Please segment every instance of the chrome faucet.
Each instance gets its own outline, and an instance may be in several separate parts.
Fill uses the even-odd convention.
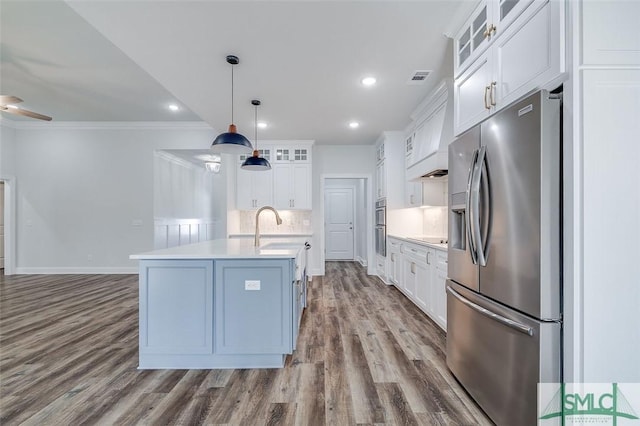
[[[264,206],[257,210],[256,215],[256,220],[255,237],[254,244],[257,248],[260,244],[259,218],[260,214],[263,210],[270,210],[274,212],[276,219],[277,226],[282,224],[282,220],[278,213],[273,207],[269,206]]]

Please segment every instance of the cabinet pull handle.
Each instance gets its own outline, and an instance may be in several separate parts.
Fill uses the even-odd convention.
[[[493,81],[491,84],[490,95],[490,102],[492,106],[494,106],[496,105],[495,98],[495,94],[497,82]]]
[[[395,254],[393,253],[391,253],[391,261],[395,261]]]
[[[427,252],[427,264],[430,264],[430,252]]]
[[[411,264],[411,269],[410,267],[411,273],[415,275],[415,264],[413,261]]]
[[[484,103],[485,109],[491,109],[491,107],[488,102],[487,99],[488,92],[490,91],[491,87],[492,86],[487,85],[486,87],[485,85],[484,98]]]

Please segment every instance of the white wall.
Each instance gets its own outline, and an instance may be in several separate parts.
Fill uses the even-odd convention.
[[[136,272],[136,262],[128,259],[129,254],[153,249],[154,201],[154,151],[160,149],[204,149],[209,147],[215,132],[207,126],[197,123],[171,125],[134,123],[106,124],[49,123],[42,125],[17,125],[13,144],[14,156],[10,169],[16,177],[17,201],[16,265],[18,273]],[[4,167],[5,143],[3,136],[1,163]]]
[[[371,145],[314,145],[312,160],[313,176],[312,180],[313,208],[313,221],[314,233],[310,257],[311,273],[315,275],[324,275],[323,237],[324,233],[324,222],[322,207],[324,203],[323,199],[322,176],[334,178],[342,177],[347,178],[360,178],[364,176],[368,177],[366,184],[370,190],[373,184],[372,180],[375,173],[375,147]],[[370,243],[367,243],[367,253],[370,254],[372,248]],[[373,201],[366,201],[371,209],[373,208]],[[372,212],[370,212],[365,220],[372,219]],[[369,258],[368,262],[370,267],[373,263]]]
[[[16,131],[6,119],[0,119],[0,177],[14,176],[15,172],[15,135]]]

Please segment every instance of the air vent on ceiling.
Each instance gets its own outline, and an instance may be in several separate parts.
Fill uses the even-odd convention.
[[[415,85],[424,83],[424,82],[427,78],[431,72],[430,70],[418,70],[413,73],[408,82],[408,84],[410,84]]]

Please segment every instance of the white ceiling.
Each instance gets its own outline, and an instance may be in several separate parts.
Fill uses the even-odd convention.
[[[249,100],[260,98],[259,119],[269,122],[269,128],[259,131],[259,139],[315,139],[318,144],[369,144],[384,130],[402,130],[409,122],[409,114],[443,77],[452,75],[451,40],[442,35],[472,1],[227,1],[45,1],[0,1],[0,93],[22,97],[24,107],[54,117],[54,121],[205,121],[218,131],[225,131],[231,120],[231,67],[224,59],[229,53],[240,57],[240,64],[235,67],[235,121],[239,132],[253,140],[254,112]],[[423,86],[407,84],[415,70],[433,70]],[[377,77],[379,83],[373,88],[364,88],[359,80],[368,74]],[[165,107],[174,101],[184,109],[174,114]],[[360,121],[361,127],[354,131],[346,125],[352,120]],[[3,113],[4,118],[19,119]]]

